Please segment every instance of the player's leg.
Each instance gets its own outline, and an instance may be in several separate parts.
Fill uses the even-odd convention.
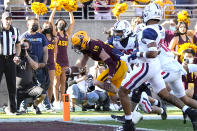
[[[137,68],[133,70],[133,72],[126,76],[122,83],[122,86],[119,91],[119,95],[123,108],[125,115],[125,120],[126,120],[124,125],[123,126],[124,129],[128,129],[128,131],[133,130],[135,130],[135,127],[133,123],[132,122],[132,117],[131,113],[135,108],[140,99],[132,99],[134,100],[132,104],[132,109],[131,107],[131,103],[129,98],[128,95],[130,92],[130,90],[132,90],[138,87],[143,83],[149,79],[150,72],[149,71],[149,65],[148,63],[144,63],[138,67]],[[133,94],[140,94],[137,92]]]
[[[194,128],[196,128],[197,120],[197,110],[193,110],[184,104],[180,99],[173,95],[169,93],[167,89],[165,88],[165,84],[159,73],[158,75],[154,75],[156,76],[151,80],[151,83],[155,92],[158,93],[158,94],[161,98],[174,105],[180,109],[182,109],[182,111],[188,115],[191,120],[192,123]]]

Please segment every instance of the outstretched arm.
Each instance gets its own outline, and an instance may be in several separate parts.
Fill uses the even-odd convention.
[[[83,57],[79,63],[75,65],[78,67],[81,68],[85,66],[86,65],[89,58],[88,55],[83,55]]]
[[[74,26],[75,22],[74,17],[72,12],[69,12],[70,20],[70,24],[68,28],[67,33],[67,34],[69,38],[72,33],[74,28]]]
[[[53,22],[56,11],[56,6],[51,13],[50,17],[49,18],[49,22],[51,23],[53,30],[53,35],[56,36],[57,35],[57,31],[55,29],[54,23]]]

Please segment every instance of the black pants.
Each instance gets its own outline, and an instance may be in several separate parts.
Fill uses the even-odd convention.
[[[32,98],[32,100],[36,100],[34,99],[39,98],[42,94],[46,94],[45,93],[44,89],[38,86],[34,86],[33,84],[30,84],[24,87],[22,87],[18,88],[17,86],[17,110],[19,110],[21,102],[27,98]]]
[[[6,56],[0,56],[0,81],[1,83],[3,73],[5,74],[7,86],[9,98],[8,99],[8,108],[12,113],[16,112],[16,66],[14,62],[13,61],[13,57],[15,56],[4,57]]]

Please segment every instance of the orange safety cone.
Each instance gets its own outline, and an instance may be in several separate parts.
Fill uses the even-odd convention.
[[[64,97],[63,104],[63,120],[66,121],[70,121],[70,101],[69,94],[63,94],[63,99]]]

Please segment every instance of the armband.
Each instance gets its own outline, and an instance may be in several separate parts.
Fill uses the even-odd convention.
[[[141,52],[137,52],[136,55],[137,57],[142,57],[146,58],[146,52],[143,52],[143,55],[141,56]]]
[[[143,57],[146,58],[146,52],[143,52]]]
[[[136,55],[138,57],[140,57],[141,52],[137,52]]]
[[[147,49],[149,50],[147,51],[158,51],[157,47],[151,47]]]

